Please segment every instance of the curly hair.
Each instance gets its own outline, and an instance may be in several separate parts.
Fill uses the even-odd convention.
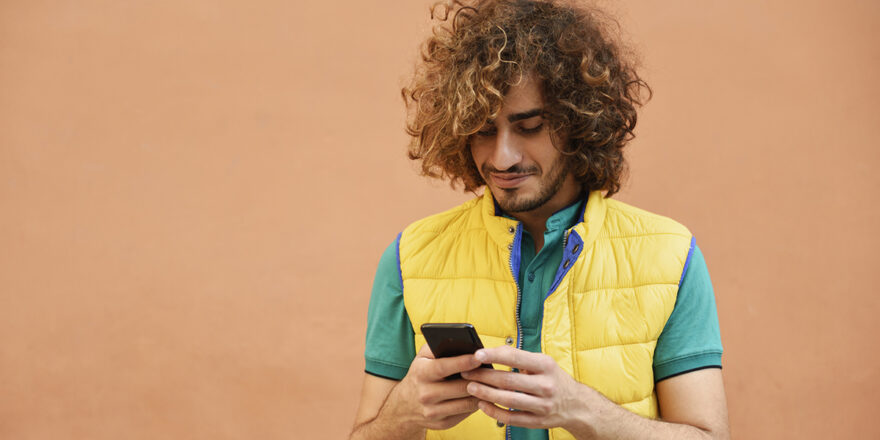
[[[453,187],[460,182],[466,191],[473,191],[485,184],[470,154],[469,140],[487,121],[496,118],[508,89],[528,75],[536,75],[545,101],[544,117],[555,139],[564,140],[557,147],[561,153],[570,157],[570,169],[586,190],[605,190],[608,197],[619,190],[627,169],[622,149],[632,138],[637,119],[636,109],[651,97],[651,89],[635,72],[635,63],[614,36],[617,23],[599,10],[551,0],[476,0],[469,4],[453,0],[433,4],[430,17],[437,21],[432,34],[426,41],[412,82],[401,91],[408,113],[406,132],[412,137],[408,154],[410,159],[421,160],[422,175],[449,180]],[[647,99],[641,97],[646,90]]]

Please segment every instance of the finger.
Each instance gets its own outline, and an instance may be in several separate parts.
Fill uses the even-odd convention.
[[[468,382],[459,378],[458,380],[440,381],[424,384],[421,389],[419,396],[419,401],[424,405],[432,405],[441,402],[454,399],[472,397],[467,390],[467,386]]]
[[[417,357],[427,358],[429,359],[433,359],[435,358],[430,348],[427,343],[426,343],[421,346],[421,347],[418,353],[417,352]]]
[[[544,415],[552,412],[552,403],[547,399],[537,397],[527,394],[514,391],[496,389],[478,382],[470,382],[467,387],[468,392],[481,400],[501,405],[505,407]]]
[[[468,412],[449,416],[439,421],[425,421],[425,427],[429,429],[440,430],[445,430],[457,425],[475,411]]]
[[[541,418],[529,412],[517,411],[512,411],[501,408],[489,402],[481,401],[478,404],[479,409],[491,418],[508,425],[517,426],[527,428],[537,429],[548,428],[542,421]]]
[[[552,358],[547,355],[540,353],[534,353],[506,346],[478,350],[474,355],[481,363],[491,363],[505,365],[522,370],[527,370],[534,373],[539,373],[548,371],[556,365]]]
[[[425,407],[423,414],[426,419],[434,421],[438,421],[463,414],[469,414],[478,410],[478,405],[479,399],[471,396],[462,398],[449,400]]]
[[[491,369],[478,368],[473,370],[462,373],[462,377],[470,381],[476,381],[499,389],[519,391],[538,396],[547,396],[552,395],[553,389],[548,377],[544,375],[534,375]]]
[[[437,380],[443,379],[451,375],[479,367],[481,363],[475,359],[474,355],[468,354],[452,357],[435,359],[431,361],[432,366],[429,372],[430,379]]]

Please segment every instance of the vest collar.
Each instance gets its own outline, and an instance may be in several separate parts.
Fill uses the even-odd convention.
[[[581,222],[571,229],[580,236],[584,243],[583,246],[587,249],[595,240],[603,226],[605,220],[607,208],[607,203],[605,198],[601,191],[596,190],[589,193],[588,198]]]
[[[507,218],[496,214],[496,204],[488,187],[486,187],[482,196],[481,207],[483,222],[491,238],[502,248],[508,248],[513,242],[519,223],[517,220]]]
[[[519,222],[496,214],[499,208],[487,186],[482,197],[481,208],[484,225],[492,239],[501,247],[508,247],[513,241]],[[587,196],[587,202],[578,222],[572,229],[582,237],[585,246],[591,244],[599,233],[605,218],[607,205],[604,196],[601,191],[592,191]]]

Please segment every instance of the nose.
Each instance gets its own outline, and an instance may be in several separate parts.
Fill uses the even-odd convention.
[[[494,148],[490,157],[491,165],[498,170],[502,171],[508,169],[521,162],[522,158],[522,151],[515,138],[511,134],[506,131],[499,130],[498,134],[496,135]]]

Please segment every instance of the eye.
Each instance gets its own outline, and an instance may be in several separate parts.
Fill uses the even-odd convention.
[[[485,137],[495,135],[497,129],[493,126],[488,126],[484,127],[475,133],[478,136]]]
[[[543,122],[540,122],[533,126],[520,125],[519,130],[523,133],[528,134],[532,134],[537,133],[541,131],[543,127]]]

